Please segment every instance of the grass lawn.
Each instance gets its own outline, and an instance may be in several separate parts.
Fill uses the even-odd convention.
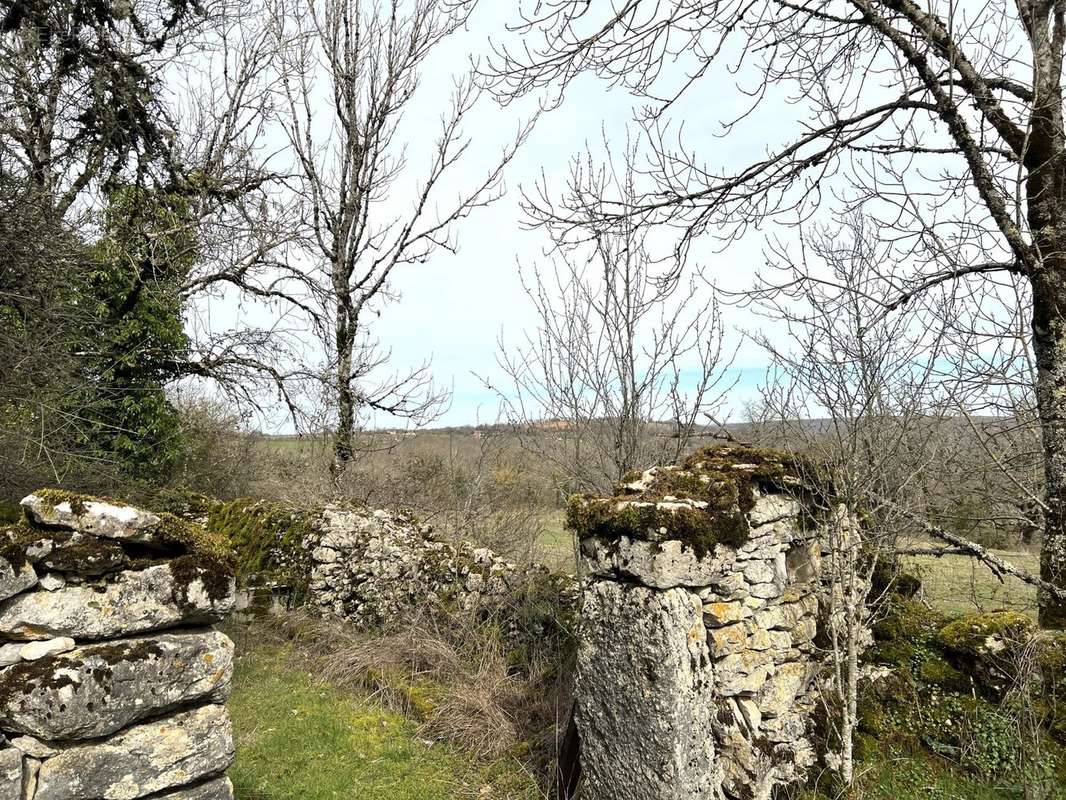
[[[237,756],[230,773],[239,800],[445,800],[533,800],[538,796],[533,782],[513,760],[483,766],[475,764],[469,756],[450,747],[421,740],[415,724],[376,705],[374,701],[326,687],[295,666],[285,650],[263,645],[238,657],[230,708],[235,728]]]
[[[565,528],[565,511],[560,509],[542,512],[540,523],[543,529],[537,539],[534,553],[536,560],[555,570],[570,572],[576,571],[574,535]]]
[[[1036,592],[1034,587],[1007,575],[1002,582],[983,564],[964,556],[945,556],[940,558],[928,557],[910,557],[903,559],[907,569],[914,572],[922,581],[922,598],[936,608],[948,613],[969,613],[979,610],[984,611],[1006,609],[1036,614]],[[1039,574],[1039,559],[1036,554],[1024,551],[991,550],[1005,561],[1035,575]]]

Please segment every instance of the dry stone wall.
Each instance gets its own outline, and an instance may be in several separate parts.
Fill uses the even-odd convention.
[[[453,543],[436,538],[428,526],[420,525],[404,515],[376,509],[325,507],[311,541],[306,544],[311,553],[309,601],[323,616],[344,620],[362,628],[375,628],[409,617],[414,610],[431,611],[435,608],[496,612],[514,601],[517,594],[538,590],[549,594],[562,608],[572,610],[577,600],[576,584],[570,576],[554,574],[541,565],[516,565],[487,549],[463,542]]]
[[[767,800],[777,786],[799,782],[815,758],[808,731],[815,706],[816,647],[821,538],[811,508],[810,475],[784,454],[731,445],[699,451],[680,466],[651,469],[627,482],[611,498],[574,498],[568,520],[579,535],[585,576],[578,649],[577,716],[587,797],[596,800]]]
[[[214,547],[196,526],[119,504],[42,490],[22,500],[27,521],[0,532],[0,800],[133,800],[141,798],[180,800],[230,800],[234,794],[225,773],[233,758],[232,730],[224,704],[230,690],[234,644],[211,626],[232,611],[235,584],[224,551]]]

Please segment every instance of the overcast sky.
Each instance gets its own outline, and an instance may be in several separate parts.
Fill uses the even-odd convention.
[[[503,376],[497,364],[498,340],[517,345],[536,325],[534,309],[523,293],[518,265],[543,262],[549,241],[542,231],[522,230],[521,191],[542,177],[554,194],[564,190],[570,158],[588,146],[601,150],[604,130],[616,146],[622,143],[636,102],[627,92],[586,75],[572,87],[561,107],[542,116],[534,131],[506,172],[507,193],[501,200],[458,223],[458,253],[438,252],[425,264],[397,269],[391,286],[401,299],[382,308],[372,330],[381,343],[392,350],[393,364],[398,371],[431,359],[434,380],[452,391],[451,405],[439,425],[460,425],[497,420],[498,398],[483,386],[482,377],[498,384]],[[415,179],[428,155],[455,76],[467,70],[470,59],[486,57],[490,40],[507,41],[508,3],[483,3],[470,21],[469,29],[451,38],[433,54],[401,130],[409,145],[409,175]],[[742,112],[744,99],[725,73],[704,79],[695,98],[699,107],[679,110],[685,119],[685,144],[712,165],[736,167],[764,155],[790,106],[772,98],[728,138],[719,137],[721,121]],[[487,95],[470,115],[464,128],[473,141],[469,156],[438,196],[443,199],[477,182],[492,165],[501,147],[533,108],[532,102],[501,108]],[[744,342],[741,331],[765,327],[766,322],[738,308],[726,307],[723,313],[731,345],[740,347],[731,375],[738,382],[729,399],[731,418],[741,418],[745,404],[754,399],[768,362],[762,350]],[[763,233],[756,231],[721,252],[709,238],[693,249],[693,261],[703,264],[716,283],[731,290],[748,287],[753,270],[762,263]],[[215,327],[235,325],[237,310],[232,306],[212,310]],[[377,427],[402,424],[384,416],[372,421]],[[285,424],[264,420],[264,427],[286,430]],[[403,207],[402,191],[396,205]]]

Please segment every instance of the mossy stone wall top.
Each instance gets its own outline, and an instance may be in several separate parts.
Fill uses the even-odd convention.
[[[824,491],[825,481],[809,463],[783,451],[738,444],[701,448],[677,465],[652,468],[644,472],[627,475],[612,497],[605,498],[583,495],[572,496],[567,513],[567,526],[582,539],[590,537],[613,538],[623,537],[651,541],[680,540],[702,556],[720,543],[737,548],[746,542],[752,530],[749,515],[761,494],[786,494],[808,499]]]

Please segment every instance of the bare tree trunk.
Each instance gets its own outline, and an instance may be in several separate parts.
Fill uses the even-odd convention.
[[[355,427],[355,402],[351,384],[353,353],[353,340],[349,330],[349,316],[346,304],[341,298],[336,302],[335,343],[337,354],[337,362],[335,374],[336,384],[337,423],[334,435],[334,455],[330,470],[335,479],[344,471],[353,457],[354,449],[353,439]]]
[[[1066,315],[1066,270],[1051,269],[1051,259],[1046,259],[1043,271],[1034,278],[1033,344],[1037,366],[1036,396],[1042,434],[1046,486],[1045,491],[1046,512],[1042,546],[1040,576],[1045,581],[1058,587],[1066,587]],[[1066,601],[1053,597],[1049,592],[1041,592],[1039,619],[1042,628],[1066,629]]]

